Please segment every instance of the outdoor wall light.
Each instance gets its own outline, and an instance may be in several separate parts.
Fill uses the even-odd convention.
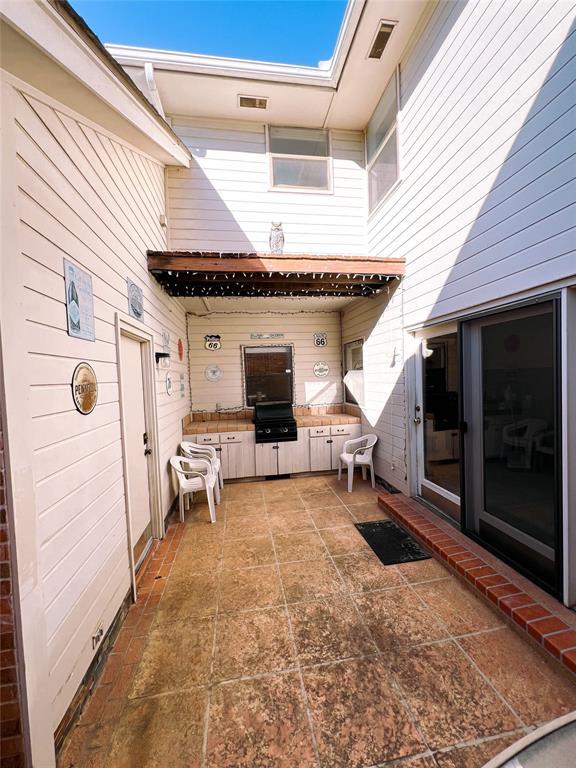
[[[160,360],[170,358],[170,354],[166,352],[155,352],[155,356],[156,364],[157,366],[159,364]]]

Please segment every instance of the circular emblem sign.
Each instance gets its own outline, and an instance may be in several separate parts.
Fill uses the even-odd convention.
[[[76,366],[73,374],[71,386],[74,403],[78,411],[84,415],[90,414],[94,409],[97,403],[98,395],[98,386],[96,376],[92,367],[87,362],[82,362]]]
[[[315,377],[326,377],[329,373],[329,367],[327,363],[319,361],[315,363],[313,370]]]
[[[217,365],[211,365],[206,367],[205,372],[205,377],[208,381],[213,382],[219,381],[223,375],[223,370]]]

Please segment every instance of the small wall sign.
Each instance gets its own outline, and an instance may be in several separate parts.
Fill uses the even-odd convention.
[[[281,332],[273,332],[271,333],[251,333],[250,338],[254,340],[271,339],[275,339],[284,338],[285,334]]]
[[[217,365],[211,365],[206,367],[205,372],[205,377],[208,381],[213,382],[217,382],[222,378],[223,374],[223,370]]]
[[[128,307],[130,316],[131,316],[138,320],[142,320],[143,316],[143,294],[142,289],[129,278],[127,278],[128,300]]]
[[[98,395],[98,385],[95,372],[91,366],[85,362],[81,362],[76,367],[73,373],[71,385],[73,398],[76,409],[83,415],[88,415],[93,411],[97,403]]]
[[[178,351],[179,360],[181,361],[183,360],[184,352],[184,348],[183,343],[181,338],[179,338],[177,347]]]
[[[64,260],[65,293],[67,313],[68,334],[74,337],[95,342],[94,310],[93,301],[92,278],[88,273],[80,269],[74,264],[66,259]]]
[[[204,337],[205,341],[204,345],[206,350],[215,351],[221,349],[221,339],[220,335],[214,334],[208,334]]]
[[[315,363],[313,370],[315,376],[321,378],[328,376],[330,370],[328,364],[322,361],[319,361]]]
[[[327,332],[316,332],[313,336],[314,342],[314,346],[319,347],[326,347],[328,342],[327,341]]]
[[[172,373],[168,372],[166,374],[165,381],[166,391],[169,396],[171,396],[173,392],[173,386],[171,374]]]

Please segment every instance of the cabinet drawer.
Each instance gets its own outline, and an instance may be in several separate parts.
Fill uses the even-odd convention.
[[[334,436],[335,435],[351,435],[351,429],[352,425],[340,425],[336,426],[330,426],[330,434]]]
[[[330,426],[320,426],[316,427],[309,427],[309,434],[310,438],[316,437],[327,436],[330,434]]]
[[[209,434],[204,434],[196,436],[195,442],[199,444],[220,444],[220,435],[217,433],[211,433]]]
[[[233,433],[221,433],[219,437],[220,437],[220,444],[235,443],[241,443],[245,441],[246,437],[249,433],[239,432]]]

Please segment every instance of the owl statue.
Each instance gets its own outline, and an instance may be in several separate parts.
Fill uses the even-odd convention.
[[[269,238],[270,252],[273,254],[282,254],[285,240],[284,233],[282,227],[282,223],[271,222],[271,229]]]

